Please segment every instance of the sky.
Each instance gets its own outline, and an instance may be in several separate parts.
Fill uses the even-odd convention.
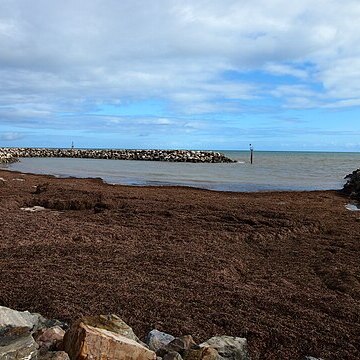
[[[0,147],[70,147],[72,142],[79,148],[133,148],[247,150],[251,142],[256,150],[335,151],[360,151],[360,0],[190,0],[0,0]]]

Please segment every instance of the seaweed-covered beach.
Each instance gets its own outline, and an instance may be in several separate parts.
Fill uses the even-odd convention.
[[[41,175],[22,174],[0,170],[0,215],[1,221],[0,244],[0,305],[40,313],[46,316],[71,322],[81,315],[117,313],[143,338],[152,327],[177,335],[192,334],[198,341],[221,334],[247,337],[252,359],[301,359],[306,355],[330,359],[358,359],[360,355],[360,213],[346,210],[347,198],[337,191],[245,193],[218,192],[181,187],[134,187],[104,184],[100,179],[62,179]],[[46,210],[32,212],[20,209],[39,205]]]

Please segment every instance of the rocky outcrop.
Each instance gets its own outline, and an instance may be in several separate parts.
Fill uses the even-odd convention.
[[[0,162],[7,163],[17,161],[18,158],[33,157],[45,157],[50,158],[54,157],[67,158],[82,158],[101,159],[124,160],[166,161],[169,162],[181,162],[204,163],[229,163],[236,162],[219,152],[184,150],[130,150],[126,149],[122,150],[110,149],[59,149],[37,148],[0,148]]]
[[[347,194],[349,194],[351,198],[356,200],[360,200],[360,169],[358,169],[347,175],[345,178],[347,181],[343,188],[343,191]]]

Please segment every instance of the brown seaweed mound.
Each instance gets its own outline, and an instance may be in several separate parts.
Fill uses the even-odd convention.
[[[305,355],[330,359],[360,359],[360,240],[360,223],[358,213],[345,210],[346,197],[334,191],[302,192],[236,193],[216,192],[177,187],[132,187],[107,185],[98,180],[80,179],[59,179],[43,176],[17,174],[1,170],[0,175],[4,180],[0,190],[0,304],[12,308],[41,313],[47,317],[73,322],[78,316],[114,313],[133,326],[135,332],[143,338],[153,326],[174,335],[191,334],[200,342],[213,336],[225,334],[247,338],[252,359],[303,359]],[[44,206],[47,210],[27,213],[19,208],[34,205]]]

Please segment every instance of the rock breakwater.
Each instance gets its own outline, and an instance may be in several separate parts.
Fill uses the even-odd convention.
[[[32,157],[45,157],[50,158],[54,157],[61,158],[77,158],[100,159],[125,160],[162,161],[173,162],[210,163],[233,163],[235,161],[218,152],[186,150],[133,150],[125,149],[121,150],[111,149],[63,149],[41,148],[0,148],[0,163],[10,163],[15,161],[19,158]]]
[[[19,161],[17,160],[19,159],[15,156],[14,155],[12,151],[8,151],[11,149],[1,148],[0,149],[0,163],[7,164],[15,162]]]

